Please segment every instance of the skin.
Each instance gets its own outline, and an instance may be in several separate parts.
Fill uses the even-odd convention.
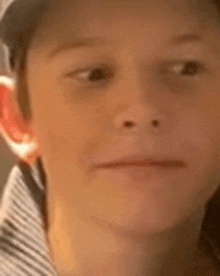
[[[17,132],[28,134],[37,144],[36,156],[41,155],[47,172],[48,186],[47,200],[49,224],[48,241],[51,257],[61,275],[137,275],[160,276],[185,275],[186,271],[195,266],[194,260],[198,253],[197,242],[205,209],[205,205],[219,186],[220,178],[220,50],[220,27],[216,10],[209,2],[202,3],[199,10],[196,1],[168,0],[153,0],[119,1],[115,2],[100,0],[83,0],[74,5],[72,1],[61,1],[58,7],[56,2],[44,17],[30,44],[24,76],[30,96],[30,101],[33,117],[28,124],[12,121],[17,127]],[[126,170],[104,169],[96,167],[97,162],[118,158],[127,154],[142,154],[151,159],[169,159],[182,160],[186,166],[180,168],[160,170],[156,168],[146,168],[144,173],[134,171],[134,167]],[[90,37],[101,37],[102,41],[89,46],[68,47],[77,41]],[[89,81],[89,72],[98,68],[106,70],[107,74],[99,81]],[[193,74],[184,74],[188,61],[192,61],[197,68]],[[200,35],[200,39],[185,38],[179,39],[184,34]],[[2,116],[2,126],[6,132],[11,127]],[[133,121],[133,126],[129,128],[123,124],[127,121]],[[152,120],[157,120],[158,124],[152,124]],[[13,140],[13,134],[8,131]]]

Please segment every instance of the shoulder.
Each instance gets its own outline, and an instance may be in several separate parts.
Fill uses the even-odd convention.
[[[220,275],[220,187],[215,193],[211,199],[209,201],[206,206],[206,211],[201,230],[199,242],[199,246],[201,250],[203,253],[204,263],[208,261],[211,265],[209,267],[217,270],[219,275]],[[217,274],[212,274],[215,275]]]
[[[13,166],[5,186],[3,193],[0,211],[0,270],[2,276],[11,275],[56,275],[50,262],[44,229],[43,221],[41,216],[40,201],[43,191],[40,187],[39,178],[36,171],[29,167],[21,166],[21,164]],[[38,198],[34,197],[35,191],[38,191]]]

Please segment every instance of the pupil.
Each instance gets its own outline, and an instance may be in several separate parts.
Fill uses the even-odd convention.
[[[104,76],[104,75],[101,69],[97,69],[95,70],[94,70],[89,79],[90,81],[94,81],[102,79]]]
[[[183,75],[184,74],[192,75],[196,73],[198,69],[197,64],[188,62],[185,67],[183,71]]]

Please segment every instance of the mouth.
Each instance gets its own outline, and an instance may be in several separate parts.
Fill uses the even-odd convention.
[[[102,163],[96,165],[96,167],[101,168],[118,168],[134,166],[135,167],[149,167],[168,168],[185,168],[186,166],[184,162],[180,160],[154,160],[150,159],[140,160],[131,160],[131,158],[127,158],[124,160],[118,160],[110,162]]]
[[[148,187],[147,189],[170,185],[168,180],[171,174],[172,178],[174,174],[178,174],[186,167],[186,163],[181,160],[176,160],[178,159],[168,157],[168,158],[161,157],[157,158],[151,158],[144,156],[131,155],[116,159],[106,159],[101,161],[95,165],[95,169],[98,169],[98,173],[105,181],[108,180],[113,183],[120,185],[127,188],[138,189],[142,187],[144,191]]]

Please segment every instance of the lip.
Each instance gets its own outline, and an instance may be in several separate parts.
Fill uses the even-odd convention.
[[[105,162],[97,164],[96,163],[96,167],[101,168],[117,168],[130,166],[143,167],[152,167],[171,168],[185,168],[186,166],[186,164],[181,160],[168,159],[160,160],[151,159],[143,157],[137,156],[128,156],[120,159],[108,162]]]

